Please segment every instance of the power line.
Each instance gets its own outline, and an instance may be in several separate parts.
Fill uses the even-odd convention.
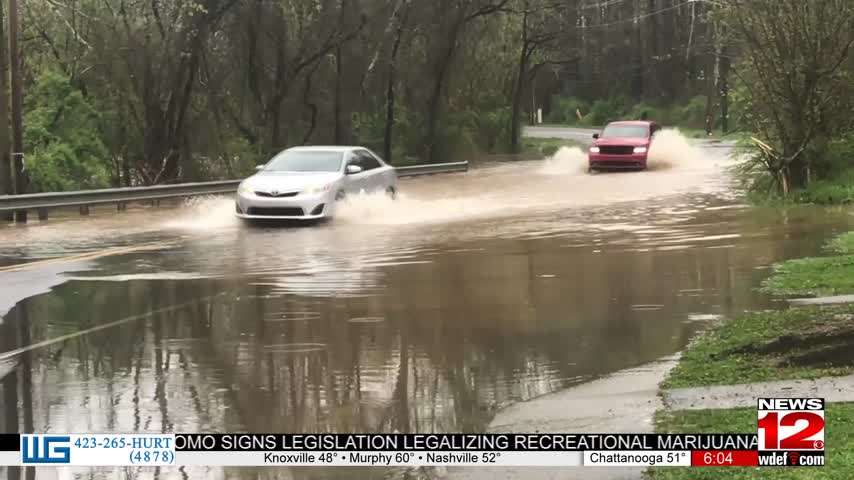
[[[609,0],[594,4],[582,6],[578,8],[583,10],[587,9],[592,9],[605,8],[609,6],[614,5],[625,2],[627,0]]]
[[[689,4],[694,3],[694,0],[687,0],[675,5],[674,5],[641,15],[636,15],[630,18],[601,24],[576,26],[571,29],[581,30],[606,27],[628,23],[632,23],[660,14],[672,10],[677,9]]]

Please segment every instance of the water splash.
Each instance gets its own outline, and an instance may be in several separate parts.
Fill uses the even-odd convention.
[[[694,145],[677,129],[664,129],[657,134],[650,147],[648,158],[648,170],[658,170],[684,168],[689,168],[697,165],[703,160],[704,155],[700,148]]]
[[[239,226],[239,220],[234,214],[234,198],[222,196],[201,196],[187,199],[184,204],[184,208],[177,212],[176,217],[165,222],[162,226],[167,229],[192,231],[221,230],[226,228]]]
[[[554,155],[544,160],[542,165],[537,172],[542,175],[572,175],[587,172],[588,164],[588,159],[587,154],[578,147],[561,147]]]

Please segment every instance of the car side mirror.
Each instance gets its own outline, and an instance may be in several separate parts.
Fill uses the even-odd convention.
[[[357,174],[363,171],[362,167],[361,167],[357,165],[352,165],[352,164],[346,166],[346,173],[349,175]]]
[[[254,167],[256,171],[260,171],[264,169],[265,165],[258,165]]]
[[[595,133],[591,136],[595,139],[598,139],[600,135],[599,133]]]

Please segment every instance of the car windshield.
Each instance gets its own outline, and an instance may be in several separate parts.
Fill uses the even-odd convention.
[[[264,171],[284,172],[336,172],[340,170],[343,159],[343,153],[339,151],[311,151],[289,150],[280,153],[270,161],[264,169]]]
[[[601,134],[601,137],[606,138],[647,138],[649,129],[646,125],[608,125]]]

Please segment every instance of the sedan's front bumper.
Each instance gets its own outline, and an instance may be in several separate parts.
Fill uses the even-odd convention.
[[[319,219],[331,216],[334,206],[334,196],[328,193],[313,195],[301,194],[291,197],[278,198],[272,197],[263,197],[250,193],[238,193],[235,202],[236,216],[243,219],[272,220],[306,220]]]

